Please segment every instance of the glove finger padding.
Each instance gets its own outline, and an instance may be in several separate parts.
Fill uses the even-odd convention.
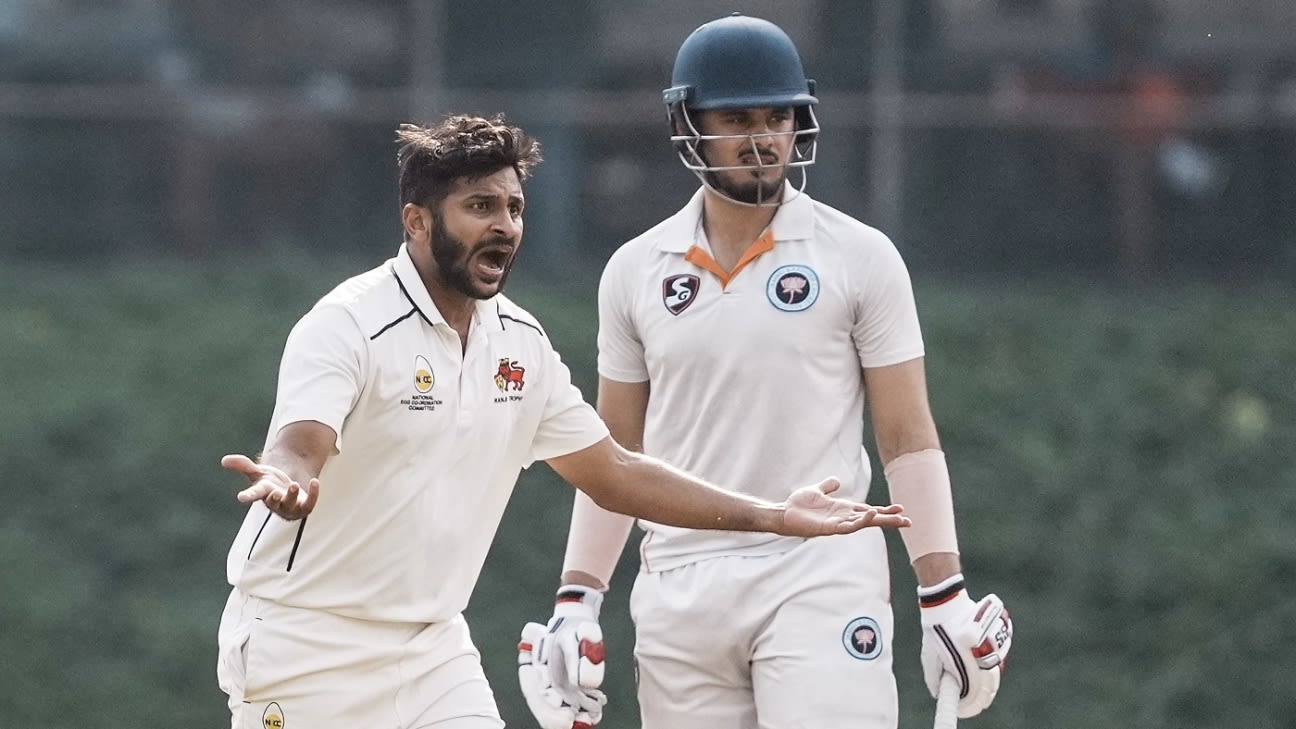
[[[546,657],[554,673],[553,680],[556,685],[567,685],[582,689],[598,689],[604,680],[605,668],[605,649],[601,627],[595,622],[582,622],[572,628],[552,633],[552,653]]]
[[[529,709],[542,729],[571,729],[575,720],[575,709],[552,687],[548,669],[539,659],[546,628],[538,623],[527,623],[522,630],[518,651],[518,675],[520,687]]]
[[[606,696],[602,691],[590,689],[582,691],[578,694],[578,702],[572,729],[584,729],[591,728],[600,722],[602,718],[603,709],[607,701]]]
[[[538,623],[528,623],[523,628],[518,649],[518,672],[519,684],[529,709],[542,729],[584,729],[595,726],[601,719],[606,697],[600,690],[583,690],[553,685],[550,668],[545,662],[550,634],[545,626]]]
[[[991,593],[975,604],[966,594],[960,575],[934,587],[919,589],[923,633],[922,660],[925,683],[934,698],[937,694],[942,674],[948,672],[958,680],[961,689],[958,711],[960,719],[975,716],[992,704],[1000,685],[1004,662],[1011,647],[1013,627],[1010,617],[1001,600]]]

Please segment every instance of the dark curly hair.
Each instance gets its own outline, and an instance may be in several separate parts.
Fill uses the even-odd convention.
[[[542,160],[539,143],[518,127],[508,125],[501,114],[491,118],[451,114],[435,126],[425,127],[409,124],[401,124],[397,131],[400,204],[409,203],[434,208],[448,195],[454,182],[460,178],[474,179],[493,174],[503,168],[511,166],[523,181]]]

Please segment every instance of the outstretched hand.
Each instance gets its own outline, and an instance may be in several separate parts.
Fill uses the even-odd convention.
[[[257,463],[245,455],[233,454],[224,456],[221,460],[222,467],[245,475],[251,484],[236,495],[241,503],[249,504],[260,500],[274,513],[287,520],[303,519],[313,510],[319,495],[319,480],[313,477],[305,488],[280,469],[270,465]]]
[[[829,478],[814,486],[802,487],[793,492],[783,504],[783,528],[779,533],[789,536],[809,537],[850,533],[869,527],[903,528],[911,525],[911,519],[902,515],[903,507],[897,504],[881,507],[832,497],[831,494],[840,488],[840,482],[834,478]]]

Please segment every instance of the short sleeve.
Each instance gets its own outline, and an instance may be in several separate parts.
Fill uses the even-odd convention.
[[[294,326],[287,339],[281,361],[275,406],[268,441],[285,425],[295,422],[313,420],[332,428],[337,435],[336,449],[341,450],[344,422],[358,400],[364,380],[364,365],[367,351],[365,338],[351,314],[340,306],[316,306]]]
[[[855,317],[852,334],[862,368],[891,366],[923,356],[924,348],[910,277],[902,258],[892,242],[880,233],[876,233],[879,239],[870,255],[860,256],[856,265]]]
[[[540,423],[532,444],[530,461],[545,460],[575,452],[593,445],[608,435],[609,431],[593,407],[584,400],[578,388],[572,384],[570,372],[557,353],[550,348],[548,354],[551,359],[546,368],[546,400]]]
[[[644,353],[644,349],[632,316],[632,306],[634,289],[619,271],[625,267],[623,255],[614,255],[605,268],[600,281],[598,295],[599,320],[597,341],[598,349],[598,372],[602,377],[619,382],[643,382],[649,379]]]

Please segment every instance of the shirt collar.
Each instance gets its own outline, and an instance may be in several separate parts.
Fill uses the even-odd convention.
[[[769,228],[776,241],[804,240],[813,238],[814,222],[813,200],[803,192],[799,192],[790,183],[785,181],[784,196],[789,201],[779,206]],[[686,253],[696,242],[698,223],[703,210],[704,187],[699,189],[681,210],[663,222],[659,230],[657,249],[667,252]]]
[[[433,326],[439,325],[450,326],[431,299],[426,287],[416,268],[408,250],[407,243],[403,242],[396,256],[392,261],[392,270],[399,284],[402,294],[417,310],[425,322]],[[473,325],[483,327],[488,331],[503,331],[503,323],[500,317],[497,296],[490,299],[475,301],[475,307]]]
[[[658,248],[666,252],[685,253],[694,245],[698,224],[703,208],[704,188],[699,188],[688,202],[682,209],[662,223],[659,229]]]

